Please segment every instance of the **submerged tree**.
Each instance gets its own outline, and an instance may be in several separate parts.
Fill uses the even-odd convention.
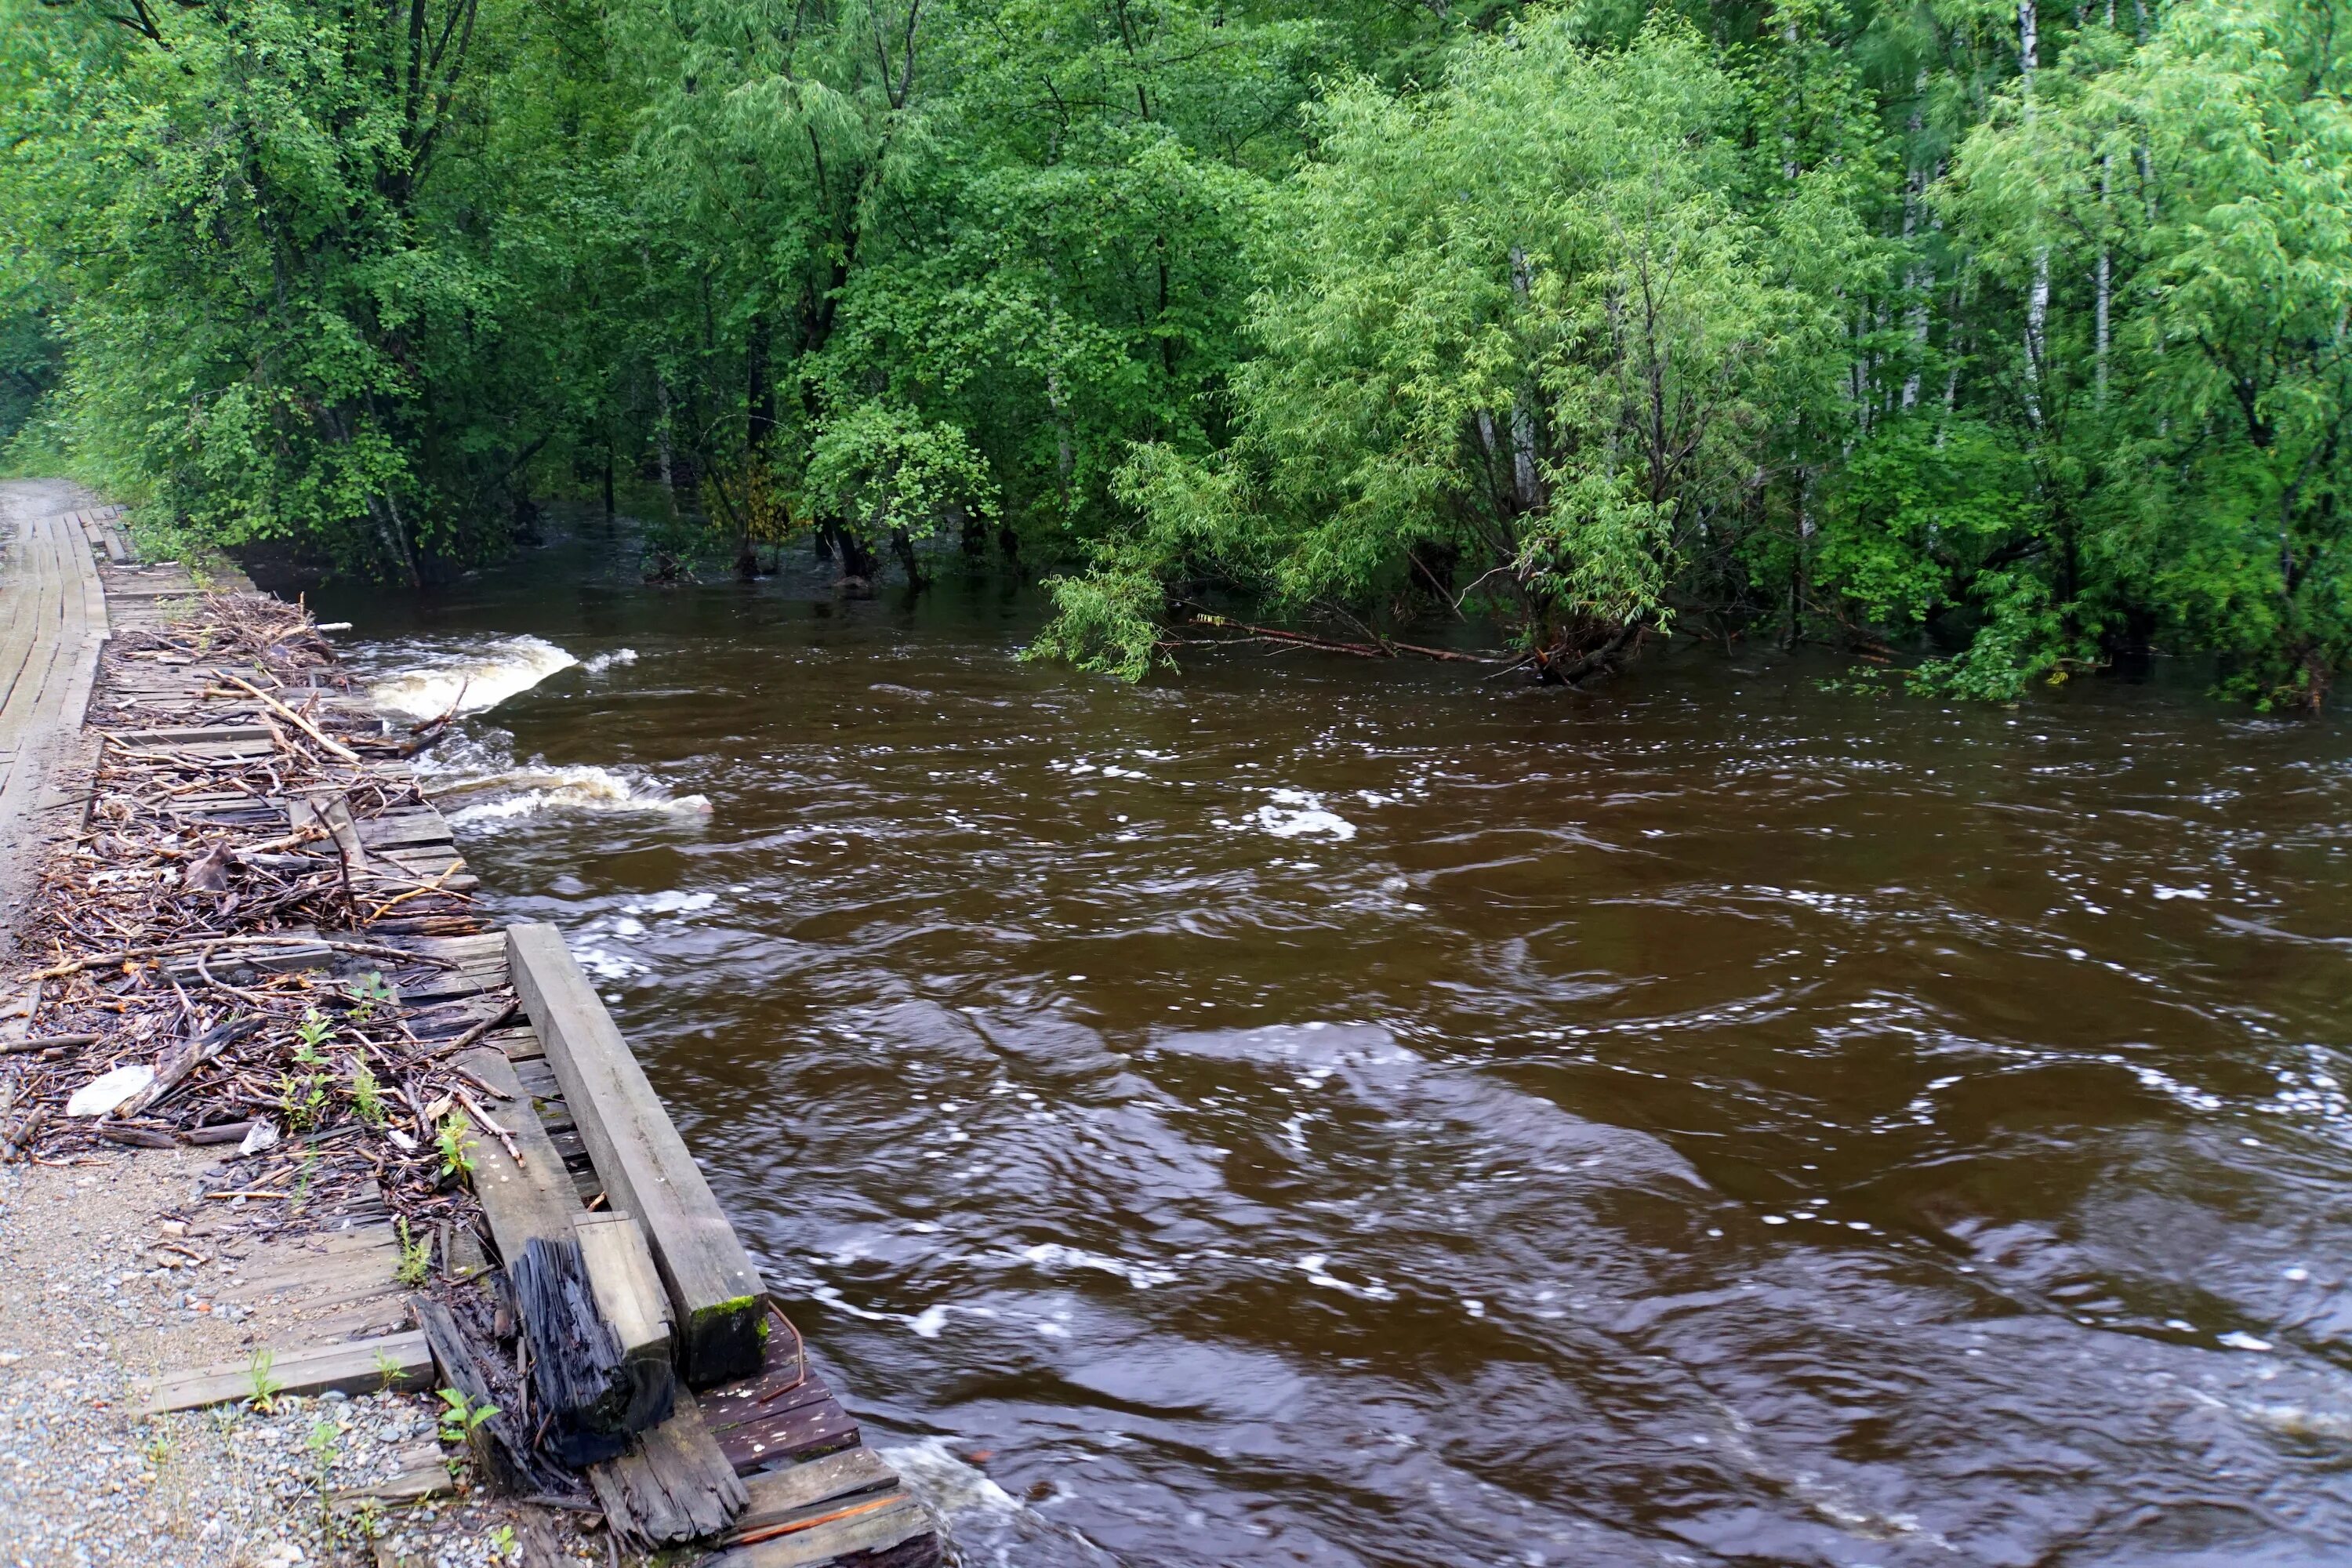
[[[1830,186],[1801,177],[1769,208],[1745,211],[1744,93],[1693,33],[1660,23],[1618,50],[1586,45],[1565,16],[1547,16],[1465,53],[1436,90],[1400,95],[1362,79],[1338,88],[1310,111],[1316,155],[1269,205],[1261,232],[1263,280],[1248,325],[1254,353],[1234,374],[1237,439],[1201,458],[1154,444],[1140,448],[1120,477],[1141,526],[1106,543],[1097,574],[1057,585],[1068,620],[1042,645],[1101,668],[1134,671],[1150,620],[1138,595],[1139,574],[1223,580],[1302,609],[1322,605],[1361,614],[1402,591],[1494,605],[1540,667],[1573,678],[1673,617],[1675,584],[1696,544],[1752,503],[1766,447],[1794,414],[1831,395],[1837,328],[1826,292],[1861,237]]]

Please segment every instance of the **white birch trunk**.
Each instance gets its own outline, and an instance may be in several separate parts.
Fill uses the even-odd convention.
[[[1512,406],[1509,417],[1515,498],[1521,511],[1532,511],[1542,503],[1537,460],[1533,388],[1524,386]],[[1531,292],[1531,272],[1524,248],[1514,244],[1509,254],[1513,291],[1522,310],[1528,308]]]
[[[2027,304],[2025,333],[2025,376],[2027,408],[2030,422],[2038,429],[2043,422],[2041,392],[2042,371],[2045,361],[2047,320],[2050,296],[2049,248],[2045,245],[2035,249]],[[2020,58],[2025,110],[2030,116],[2033,112],[2032,88],[2038,63],[2038,16],[2036,0],[2018,0]]]

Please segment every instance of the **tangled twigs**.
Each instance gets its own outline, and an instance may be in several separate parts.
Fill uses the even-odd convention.
[[[381,859],[360,854],[383,817],[426,805],[371,710],[335,696],[352,686],[302,608],[249,595],[209,598],[185,618],[121,627],[104,656],[89,722],[102,736],[88,821],[45,865],[21,948],[53,957],[26,976],[36,994],[28,1037],[40,1047],[13,1056],[0,1087],[0,1144],[38,1157],[108,1142],[162,1147],[181,1143],[249,1145],[205,1179],[205,1197],[228,1205],[287,1205],[248,1213],[262,1224],[385,1206],[425,1225],[469,1202],[435,1143],[436,1126],[458,1088],[445,1044],[418,1037],[397,984],[404,974],[461,969],[465,962],[426,939],[478,932],[444,856],[421,873],[402,859],[414,837],[392,822]],[[100,1117],[65,1117],[71,1095],[119,1068],[148,1068],[145,1086]],[[347,851],[352,874],[394,884],[349,901],[342,885]],[[291,803],[327,798],[336,809],[310,821]]]
[[[241,678],[227,673],[216,668],[213,672],[216,678],[245,691],[262,702],[279,716],[293,723],[331,754],[354,765],[362,763],[359,754],[327,734],[311,721],[268,693]]]

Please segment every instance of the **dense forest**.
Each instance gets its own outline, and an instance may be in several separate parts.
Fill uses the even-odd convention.
[[[784,547],[818,549],[856,579],[1006,569],[1044,578],[1058,612],[1032,650],[1136,679],[1204,617],[1251,617],[1376,646],[1505,639],[1533,672],[1576,680],[1664,634],[1805,640],[1900,658],[1915,683],[1987,699],[2167,653],[2206,660],[2223,689],[2263,706],[2315,709],[2351,658],[2352,146],[2340,0],[1791,0],[1771,5],[1325,0],[0,0],[0,423],[22,464],[59,465],[203,538],[289,541],[348,571],[418,583],[508,552],[555,495],[646,515],[652,570],[705,558],[749,574]]]

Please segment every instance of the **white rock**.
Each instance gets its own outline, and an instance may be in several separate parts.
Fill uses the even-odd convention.
[[[71,1117],[99,1117],[110,1112],[148,1087],[154,1079],[154,1068],[148,1065],[132,1065],[117,1068],[87,1083],[68,1099],[65,1112]]]

